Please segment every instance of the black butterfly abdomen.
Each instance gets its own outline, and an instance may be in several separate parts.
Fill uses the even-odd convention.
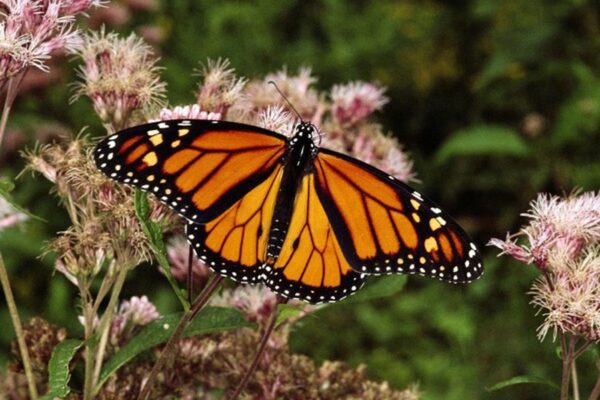
[[[282,180],[277,194],[267,247],[267,264],[274,264],[280,253],[288,231],[295,206],[298,190],[300,190],[302,179],[306,174],[311,161],[314,157],[314,147],[310,138],[300,138],[296,137],[297,141],[292,141],[288,148],[288,152],[284,159],[284,164]]]

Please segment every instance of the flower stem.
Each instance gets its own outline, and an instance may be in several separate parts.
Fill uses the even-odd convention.
[[[9,115],[13,104],[15,99],[18,92],[18,88],[24,76],[26,71],[23,71],[18,74],[10,78],[9,79],[7,84],[6,95],[3,107],[2,114],[0,121],[0,148],[1,148],[4,136]]]
[[[573,359],[571,370],[571,375],[573,383],[573,400],[580,400],[579,387],[578,382],[578,378],[576,364],[576,359]]]
[[[568,343],[567,342],[566,334],[562,333],[561,332],[560,336],[562,363],[561,395],[560,400],[568,400],[569,396],[569,387],[570,383],[571,371],[574,359],[574,350],[576,342],[576,338],[570,337]]]
[[[189,247],[188,261],[187,280],[187,285],[188,303],[192,304],[193,290],[193,275],[192,271],[193,253],[193,248],[191,244]]]
[[[202,291],[197,297],[192,306],[182,317],[171,337],[165,346],[158,359],[154,365],[140,393],[136,400],[145,400],[151,393],[158,373],[173,354],[175,349],[175,345],[182,335],[189,322],[194,318],[208,301],[223,280],[223,276],[216,276],[210,281],[209,281]]]
[[[111,322],[114,310],[123,286],[128,270],[128,268],[124,267],[118,273],[117,278],[113,287],[110,299],[99,325],[98,330],[101,334],[100,340],[96,354],[95,361],[93,376],[94,395],[100,388],[100,386],[96,387],[100,374],[111,326],[110,322]]]
[[[34,378],[28,351],[26,344],[22,327],[8,276],[1,253],[0,254],[0,279],[7,303],[10,315],[13,323],[18,345],[26,374],[30,397],[34,400],[38,399],[38,393]]]
[[[589,397],[588,396],[588,400],[597,400],[600,396],[600,376],[599,376]]]
[[[263,333],[257,350],[250,366],[247,370],[233,393],[227,400],[235,400],[240,394],[247,384],[250,378],[256,369],[266,347],[269,338],[275,327],[278,314],[277,310],[278,310],[277,306],[279,303],[279,298],[270,316],[267,324]]]
[[[577,350],[575,352],[573,356],[574,359],[576,359],[584,353],[593,343],[592,342],[588,342],[583,345]]]
[[[92,396],[93,380],[93,343],[89,340],[93,334],[94,328],[94,321],[91,300],[88,292],[87,279],[81,279],[79,282],[80,295],[82,304],[84,323],[84,337],[86,342],[84,356],[84,381],[83,400],[91,400]]]

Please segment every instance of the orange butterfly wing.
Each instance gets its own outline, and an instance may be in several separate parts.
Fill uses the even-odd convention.
[[[294,209],[288,230],[279,255],[272,265],[265,266],[265,283],[273,290],[290,298],[299,298],[312,303],[334,302],[343,299],[361,288],[366,278],[364,274],[356,272],[351,268],[342,251],[314,186],[315,177],[313,173],[303,176],[294,205]]]
[[[170,207],[188,219],[186,236],[200,259],[217,273],[243,283],[264,282],[274,291],[288,297],[298,297],[313,303],[338,300],[352,293],[362,286],[365,276],[352,270],[343,255],[314,188],[314,175],[306,176],[296,200],[297,204],[283,250],[275,265],[266,265],[266,251],[276,197],[280,187],[283,168],[282,159],[286,151],[285,137],[269,131],[248,125],[216,121],[191,120],[187,121],[169,121],[138,126],[117,133],[99,143],[94,153],[95,162],[100,170],[115,180],[149,191]]]
[[[321,148],[314,162],[317,192],[345,256],[354,270],[369,274],[403,273],[424,275],[453,283],[469,282],[479,277],[483,271],[481,257],[475,246],[461,228],[432,202],[408,186],[372,166],[342,154]]]
[[[273,215],[275,201],[282,175],[282,166],[278,166],[267,179],[250,191],[217,218],[205,224],[198,224],[190,223],[186,225],[186,233],[188,240],[197,253],[198,257],[217,273],[243,283],[256,283],[261,280],[269,232]]]
[[[176,120],[142,125],[122,131],[105,139],[98,144],[94,153],[95,162],[100,170],[115,180],[132,185],[154,194],[163,202],[191,221],[201,223],[208,222],[219,216],[247,193],[269,177],[280,162],[286,147],[285,137],[263,129],[246,125],[219,121],[195,120]]]

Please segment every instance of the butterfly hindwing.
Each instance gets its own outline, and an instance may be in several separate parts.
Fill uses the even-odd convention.
[[[372,166],[339,153],[321,148],[314,161],[317,191],[345,255],[354,270],[369,274],[403,273],[423,275],[454,283],[465,283],[475,279],[482,274],[481,257],[475,246],[461,228],[432,202],[408,186]]]
[[[277,168],[268,179],[237,202],[220,217],[207,224],[201,225],[191,223],[187,225],[187,238],[201,259],[217,273],[243,283],[263,282],[273,291],[285,297],[301,299],[313,303],[318,303],[339,301],[358,290],[364,284],[365,276],[351,269],[342,252],[314,188],[314,175],[310,174],[303,178],[295,202],[289,228],[285,236],[281,252],[273,264],[268,264],[265,257],[266,244],[273,215],[273,207],[281,179],[281,168]]]
[[[186,227],[186,235],[190,244],[194,249],[200,259],[215,272],[239,282],[246,283],[257,283],[265,260],[266,245],[273,215],[274,204],[281,180],[282,167],[278,166],[267,179],[250,191],[217,218],[205,224],[199,224],[189,223]]]
[[[190,221],[199,222],[210,221],[220,215],[249,191],[266,179],[279,164],[286,147],[285,137],[257,127],[227,122],[202,120],[177,120],[146,124],[128,129],[104,139],[96,148],[94,158],[99,169],[115,180],[135,186],[151,193]]]
[[[314,303],[331,302],[338,301],[356,292],[364,284],[365,276],[351,269],[340,247],[314,186],[315,176],[311,172],[303,177],[295,200],[294,209],[281,252],[272,266],[266,266],[265,283],[273,290],[287,297],[298,298]]]

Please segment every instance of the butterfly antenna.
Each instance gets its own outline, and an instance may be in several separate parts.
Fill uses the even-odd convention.
[[[282,92],[274,81],[271,80],[267,83],[273,85],[277,91],[289,106],[298,117],[302,123],[303,121],[304,123],[303,119],[299,113],[288,99]]]

